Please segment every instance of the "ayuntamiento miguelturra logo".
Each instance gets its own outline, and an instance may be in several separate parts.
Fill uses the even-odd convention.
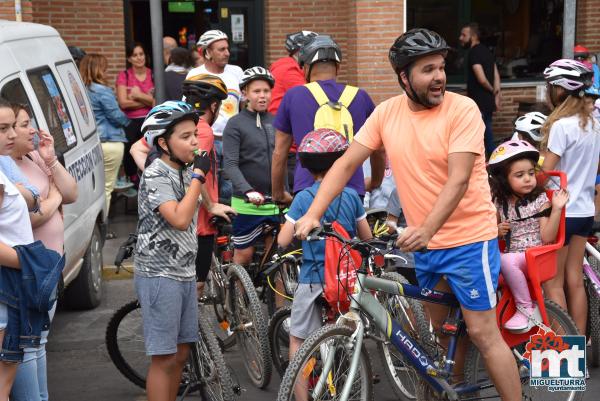
[[[537,334],[531,336],[529,341],[526,345],[526,353],[522,356],[530,362],[530,387],[547,387],[549,391],[585,391],[586,353],[586,341],[585,336],[575,335],[558,335],[551,330],[546,331],[540,327]]]

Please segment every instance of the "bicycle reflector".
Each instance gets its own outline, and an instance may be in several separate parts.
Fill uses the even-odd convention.
[[[221,236],[217,237],[217,245],[224,245],[228,244],[229,240],[229,237],[227,236]]]

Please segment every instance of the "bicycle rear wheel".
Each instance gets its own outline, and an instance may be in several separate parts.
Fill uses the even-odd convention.
[[[352,356],[355,352],[354,348],[355,344],[352,339],[353,330],[345,326],[339,325],[326,325],[315,332],[306,340],[294,356],[281,382],[277,401],[294,401],[308,398],[312,401],[327,400],[337,400],[347,380]],[[349,396],[347,401],[373,401],[372,371],[370,362],[365,346],[361,344],[360,358]],[[315,394],[315,387],[323,370],[325,361],[332,351],[334,354],[333,363],[320,394]]]
[[[239,345],[244,356],[244,363],[247,371],[254,385],[259,388],[265,388],[269,384],[272,373],[272,364],[268,339],[267,322],[262,310],[261,304],[252,281],[244,268],[238,265],[230,265],[227,271],[230,285],[229,296],[234,324],[232,328],[235,333],[236,340]]]
[[[405,357],[388,341],[384,342],[378,342],[377,346],[385,372],[394,392],[401,401],[416,400],[416,387],[420,379],[418,374],[405,359]],[[405,331],[409,333],[410,337],[414,339],[419,339],[419,333],[425,332],[429,330],[429,323],[425,316],[423,305],[418,301],[395,295],[380,292],[376,294],[378,299],[394,319],[400,323]],[[408,284],[408,280],[398,273],[391,272],[382,274],[381,278],[397,282],[401,284]]]
[[[286,369],[289,364],[289,344],[291,307],[285,307],[280,309],[274,314],[269,323],[268,333],[273,364],[280,377],[283,378]]]
[[[269,316],[271,317],[280,309],[286,307],[291,307],[293,294],[294,294],[298,284],[298,277],[299,269],[297,261],[284,261],[266,279],[267,283],[264,283],[264,292]]]
[[[520,370],[522,385],[523,399],[534,401],[574,401],[581,400],[585,393],[581,391],[560,391],[550,392],[544,387],[533,387],[529,386],[529,372],[526,367],[521,365]],[[558,335],[579,335],[575,324],[567,313],[555,303],[545,299],[545,306],[549,321],[548,326]],[[483,359],[476,347],[471,344],[465,358],[465,383],[481,383],[489,380]],[[498,393],[493,388],[488,390],[480,390],[479,397],[493,396]],[[523,353],[525,344],[521,344],[513,348],[521,354]],[[478,397],[475,393],[471,397]]]

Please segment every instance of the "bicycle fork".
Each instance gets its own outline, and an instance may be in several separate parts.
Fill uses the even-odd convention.
[[[356,322],[356,329],[348,341],[344,346],[348,348],[352,348],[353,352],[349,367],[346,381],[344,384],[339,400],[344,401],[348,399],[358,368],[361,355],[362,346],[364,335],[364,326],[362,322],[359,318]],[[335,358],[336,350],[336,346],[323,344],[320,348],[322,358],[325,362],[317,383],[312,394],[312,399],[319,399],[324,390],[327,388],[332,396],[337,395],[337,390],[334,385],[331,371]]]

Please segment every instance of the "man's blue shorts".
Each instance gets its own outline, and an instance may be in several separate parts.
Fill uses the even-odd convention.
[[[477,311],[491,310],[496,304],[496,292],[500,267],[500,256],[497,239],[494,239],[447,249],[437,249],[415,254],[416,275],[420,286],[426,288],[433,289],[443,275],[461,304],[466,309]]]
[[[279,224],[279,215],[270,216],[252,215],[247,215],[239,213],[234,219],[232,225],[233,234],[232,238],[235,249],[244,249],[253,245],[256,240],[262,237],[263,225],[265,223]]]

